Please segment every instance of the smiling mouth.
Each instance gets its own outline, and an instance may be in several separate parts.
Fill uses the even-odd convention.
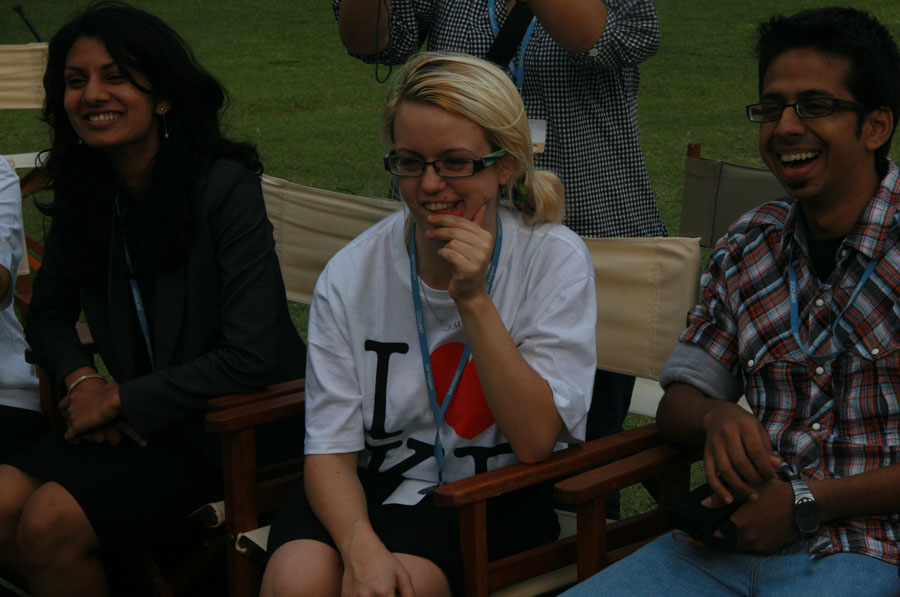
[[[456,206],[460,202],[456,201],[457,202],[435,202],[422,204],[425,210],[431,212],[449,210]]]
[[[88,115],[86,119],[90,122],[108,122],[113,121],[118,119],[118,114],[112,113],[105,113],[101,114],[96,114]]]
[[[783,166],[788,169],[796,169],[806,165],[817,159],[821,152],[816,151],[814,152],[802,152],[786,154],[782,154],[779,156]]]

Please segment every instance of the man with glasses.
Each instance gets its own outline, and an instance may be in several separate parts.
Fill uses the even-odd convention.
[[[759,28],[759,102],[746,107],[749,118],[759,126],[759,152],[790,196],[765,204],[738,219],[716,247],[702,281],[701,303],[690,312],[688,325],[661,378],[667,391],[657,413],[660,430],[672,442],[703,446],[708,497],[685,503],[697,526],[664,536],[572,590],[568,595],[614,594],[623,585],[636,594],[769,594],[808,595],[836,594],[900,595],[900,366],[900,170],[887,156],[900,106],[900,52],[887,30],[871,16],[850,8],[824,8],[773,19]],[[753,413],[735,404],[743,393]]]

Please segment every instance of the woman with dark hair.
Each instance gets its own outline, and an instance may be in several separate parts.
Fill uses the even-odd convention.
[[[54,200],[41,209],[53,218],[25,332],[39,362],[67,394],[60,404],[67,427],[48,436],[0,466],[0,564],[23,574],[34,595],[105,595],[110,588],[97,551],[151,539],[221,492],[220,474],[213,462],[216,442],[202,431],[205,405],[210,397],[252,390],[304,375],[305,349],[289,318],[283,285],[258,178],[262,168],[254,147],[222,138],[218,118],[227,97],[219,83],[198,64],[184,41],[157,17],[119,3],[94,4],[61,29],[49,43],[44,117],[52,129],[52,145],[46,160]],[[111,380],[100,375],[79,344],[73,324],[83,311]]]

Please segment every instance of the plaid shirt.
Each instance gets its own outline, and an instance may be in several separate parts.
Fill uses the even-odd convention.
[[[638,138],[637,101],[640,76],[638,64],[656,53],[659,43],[658,19],[652,0],[607,0],[608,18],[603,34],[592,48],[577,54],[568,53],[537,22],[526,49],[522,97],[529,117],[547,120],[546,152],[535,155],[536,166],[556,172],[566,187],[566,225],[584,237],[661,236],[667,233],[657,207]],[[489,17],[488,0],[391,0],[390,43],[381,54],[360,58],[369,63],[400,64],[420,49],[427,36],[429,50],[454,51],[485,58],[494,38]],[[498,25],[502,27],[506,19],[505,0],[494,1]],[[341,0],[332,0],[335,16],[339,15]]]
[[[900,462],[900,231],[900,179],[897,166],[891,162],[888,175],[837,252],[835,269],[825,283],[818,282],[808,255],[806,229],[797,204],[789,199],[768,203],[740,218],[718,243],[702,281],[702,302],[689,313],[689,326],[680,339],[704,350],[738,382],[725,398],[736,400],[741,389],[780,454],[807,480],[843,478]],[[809,546],[813,557],[838,552],[858,552],[892,563],[900,562],[900,516],[853,517],[825,524]],[[833,359],[812,359],[804,353],[792,337],[787,273],[792,253],[799,304],[799,337],[811,354],[824,355],[845,349]],[[843,316],[837,321],[872,260],[877,265]]]

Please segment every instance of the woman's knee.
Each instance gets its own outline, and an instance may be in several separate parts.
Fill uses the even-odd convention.
[[[80,505],[66,489],[56,483],[50,482],[42,485],[33,492],[24,505],[18,527],[16,539],[20,550],[28,567],[42,567],[61,558],[90,554],[99,547],[96,536],[90,523]]]
[[[0,493],[0,545],[14,541],[21,516],[26,502],[36,489],[40,486],[40,482],[16,468],[8,465],[0,465],[0,485],[3,489]]]
[[[262,584],[261,597],[275,597],[308,595],[313,596],[339,595],[341,587],[342,565],[338,552],[327,544],[311,540],[295,540],[282,545],[271,556],[266,567]]]
[[[445,596],[449,597],[452,593],[448,578],[441,568],[434,562],[424,557],[401,553],[394,553],[395,556],[409,573],[416,595]]]

